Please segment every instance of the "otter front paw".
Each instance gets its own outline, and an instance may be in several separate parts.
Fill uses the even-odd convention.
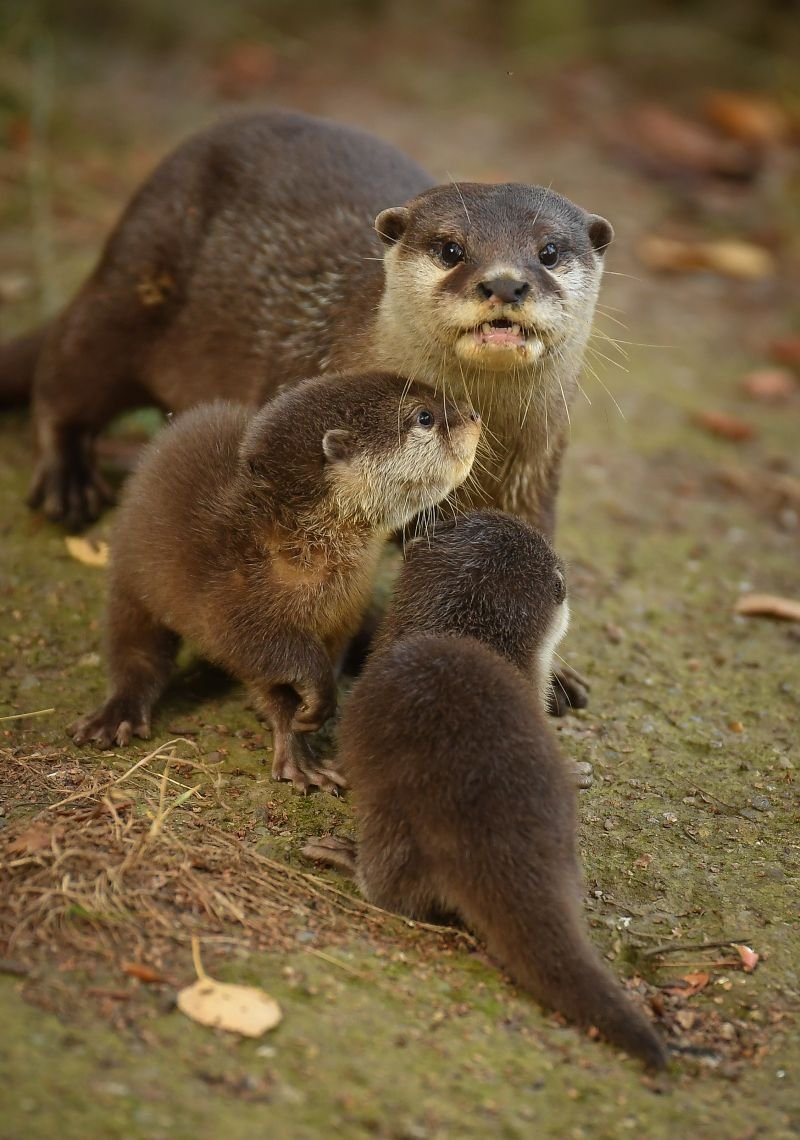
[[[150,739],[151,729],[149,714],[137,701],[124,697],[113,697],[93,713],[77,720],[66,729],[67,733],[78,746],[92,742],[101,748],[109,748],[114,744],[121,746],[128,745],[134,735],[143,739]]]
[[[574,670],[566,665],[554,672],[551,679],[549,706],[550,715],[562,717],[571,709],[585,708],[588,704],[589,696],[589,682]]]
[[[272,779],[290,781],[296,790],[305,794],[313,786],[337,795],[339,788],[347,788],[347,783],[343,776],[334,769],[326,767],[315,758],[310,747],[302,738],[295,735],[275,732]]]
[[[357,846],[354,840],[332,836],[322,836],[320,837],[311,837],[301,850],[302,855],[311,860],[334,868],[354,877],[356,873]]]
[[[66,454],[54,458],[45,458],[39,463],[27,502],[32,509],[42,508],[49,521],[63,523],[68,530],[79,531],[97,519],[105,508],[115,500],[111,489],[96,469],[82,456]]]

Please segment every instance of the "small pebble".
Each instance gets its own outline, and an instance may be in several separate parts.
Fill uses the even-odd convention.
[[[778,767],[784,770],[794,770],[794,764],[789,758],[785,756],[781,756],[776,763]]]
[[[615,820],[611,818],[607,818],[604,822],[603,826],[606,831],[612,831],[616,825]]]
[[[756,811],[763,812],[770,810],[771,806],[771,802],[767,797],[761,796],[755,796],[750,801],[751,805]]]
[[[664,812],[662,819],[663,826],[670,826],[678,822],[678,817],[675,813],[671,812]]]

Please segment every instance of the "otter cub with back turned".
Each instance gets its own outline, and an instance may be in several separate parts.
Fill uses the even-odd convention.
[[[428,550],[423,539],[412,548],[383,631],[343,713],[340,731],[340,766],[352,789],[358,824],[358,846],[333,838],[311,841],[304,853],[354,871],[366,899],[379,906],[420,920],[455,913],[484,938],[491,954],[543,1005],[561,1012],[578,1025],[595,1026],[611,1041],[657,1070],[667,1064],[664,1045],[600,960],[587,935],[581,904],[581,876],[576,849],[576,811],[573,784],[546,720],[541,696],[523,674],[533,674],[543,689],[554,647],[568,623],[564,571],[546,540],[520,521],[487,511],[458,521],[434,537]]]
[[[374,373],[313,379],[283,392],[256,414],[241,406],[216,403],[188,412],[157,437],[127,487],[113,533],[108,614],[108,645],[112,692],[105,705],[69,728],[76,743],[126,744],[132,735],[149,736],[151,710],[169,678],[180,636],[191,640],[204,655],[246,682],[256,706],[272,723],[274,738],[273,777],[333,788],[340,777],[318,766],[303,735],[318,728],[335,709],[335,667],[367,606],[379,552],[388,535],[446,497],[468,475],[481,429],[477,413],[394,374]]]

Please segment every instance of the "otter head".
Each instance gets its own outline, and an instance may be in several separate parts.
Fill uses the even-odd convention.
[[[432,538],[419,538],[407,546],[405,563],[380,636],[381,648],[397,638],[414,634],[449,635],[476,638],[509,660],[535,683],[545,705],[549,697],[555,649],[568,628],[569,612],[564,567],[547,539],[522,519],[496,510],[480,510],[438,523]]]
[[[366,516],[373,528],[389,533],[403,527],[421,512],[436,506],[469,476],[480,435],[480,418],[472,408],[439,394],[427,386],[387,372],[364,376],[326,379],[326,388],[341,383],[350,396],[340,404],[337,423],[326,430],[322,440],[328,482],[342,515]]]
[[[352,524],[388,534],[401,528],[421,512],[435,506],[468,477],[481,432],[479,415],[467,405],[445,397],[426,385],[390,372],[321,375],[281,392],[254,417],[241,444],[241,473],[249,494],[296,526]]]
[[[406,205],[385,210],[377,216],[375,227],[385,246],[386,283],[381,315],[386,335],[399,343],[397,325],[405,325],[405,333],[427,356],[428,367],[445,353],[453,353],[464,370],[499,372],[532,369],[548,354],[561,355],[572,346],[581,351],[589,332],[601,276],[603,255],[613,236],[612,226],[602,217],[591,214],[549,189],[519,184],[460,183],[435,187],[418,195]]]

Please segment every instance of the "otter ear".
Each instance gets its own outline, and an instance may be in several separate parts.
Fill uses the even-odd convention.
[[[588,232],[594,250],[602,257],[614,238],[614,231],[612,226],[606,219],[599,215],[592,214],[587,217]]]
[[[374,225],[379,237],[388,246],[392,245],[401,239],[407,228],[410,216],[409,209],[405,207],[396,207],[384,210],[376,216]]]
[[[330,462],[347,462],[352,456],[355,449],[355,436],[349,431],[342,429],[330,429],[324,435],[322,445],[326,459]]]

